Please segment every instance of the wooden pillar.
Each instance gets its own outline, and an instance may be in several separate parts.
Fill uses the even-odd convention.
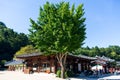
[[[57,64],[55,60],[54,65],[54,73],[58,72],[57,71]]]
[[[53,73],[56,73],[57,71],[57,60],[54,58],[52,61],[52,65]]]
[[[38,74],[40,71],[41,59],[38,59]]]
[[[8,70],[11,71],[11,66],[9,66]]]
[[[55,65],[54,60],[51,60],[50,63],[50,72],[56,73],[55,72]]]
[[[23,64],[23,73],[24,71],[24,62]]]
[[[51,59],[49,63],[50,65],[50,74],[52,72],[52,68],[53,64]]]

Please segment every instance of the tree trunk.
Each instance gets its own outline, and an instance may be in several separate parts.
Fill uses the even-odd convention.
[[[61,78],[63,78],[64,80],[65,76],[65,69],[62,65],[61,70]]]
[[[61,78],[63,78],[64,80],[65,76],[66,67],[65,63],[66,65],[67,53],[59,53],[61,54],[57,54],[57,59],[60,65],[61,69]]]

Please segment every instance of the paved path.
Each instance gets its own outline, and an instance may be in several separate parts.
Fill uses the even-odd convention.
[[[105,77],[104,77],[97,80],[120,80],[120,75],[113,75]]]
[[[54,74],[38,73],[30,74],[24,74],[23,72],[13,71],[0,71],[0,80],[63,80],[59,78],[56,78]]]
[[[109,74],[98,77],[100,78],[96,77],[97,78],[93,77],[83,77],[85,76],[81,77],[81,76],[76,78],[64,79],[56,78],[56,75],[54,74],[41,73],[27,74],[22,73],[24,72],[16,71],[0,71],[0,80],[120,80],[120,75],[109,75]]]
[[[120,80],[120,75],[108,74],[103,74],[105,75],[100,75],[97,77],[91,76],[87,77],[83,76],[78,76],[78,78],[74,78],[72,79],[71,77],[71,80],[81,80],[79,79],[84,80]]]

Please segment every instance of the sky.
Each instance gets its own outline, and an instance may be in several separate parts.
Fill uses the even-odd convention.
[[[8,28],[10,28],[19,33],[23,33],[27,34],[29,33],[28,29],[30,28],[30,21],[29,19],[31,18],[36,21],[37,21],[38,16],[39,14],[39,10],[40,6],[42,7],[46,2],[47,1],[54,4],[61,2],[61,1],[70,2],[70,5],[75,4],[76,8],[79,4],[83,3],[84,5],[84,9],[85,13],[84,17],[86,18],[85,25],[86,23],[86,38],[84,42],[85,44],[82,46],[96,47],[94,46],[103,47],[107,47],[110,45],[119,45],[120,47],[120,9],[119,9],[120,7],[119,2],[120,4],[120,0],[0,0],[0,21],[4,22]]]

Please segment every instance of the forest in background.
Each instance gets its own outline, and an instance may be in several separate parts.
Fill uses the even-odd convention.
[[[78,54],[80,53],[84,55],[93,57],[98,56],[104,56],[108,57],[112,59],[115,59],[116,61],[120,61],[120,46],[116,45],[111,45],[105,48],[104,47],[100,48],[97,46],[90,48],[88,46],[86,47],[80,48],[75,51],[75,53],[79,53]]]
[[[14,30],[7,27],[6,27],[4,23],[0,22],[0,63],[1,65],[6,61],[12,60],[14,56],[14,55],[20,48],[25,46],[29,44],[29,41],[27,35],[23,33],[18,33],[14,31]]]

